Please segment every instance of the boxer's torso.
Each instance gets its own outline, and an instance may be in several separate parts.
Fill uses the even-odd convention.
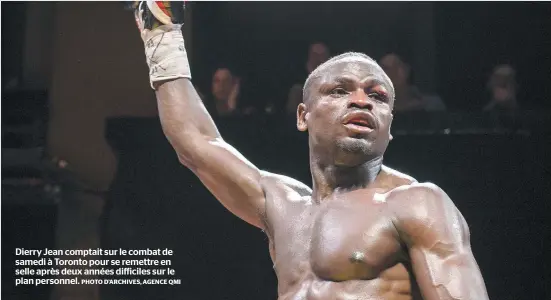
[[[313,203],[309,197],[303,197],[280,182],[267,180],[264,184],[266,194],[267,232],[270,238],[270,252],[278,279],[278,287],[279,299],[386,299],[421,299],[409,266],[407,252],[392,222],[392,217],[386,202],[393,197],[395,187],[412,184],[413,180],[407,176],[385,167],[376,180],[370,187],[347,192],[337,193],[319,203]]]

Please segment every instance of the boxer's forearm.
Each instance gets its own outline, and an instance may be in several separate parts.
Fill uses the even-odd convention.
[[[178,78],[180,79],[171,80],[160,83],[156,83],[156,93],[159,113],[163,130],[168,139],[179,155],[184,156],[203,141],[212,140],[220,137],[219,133],[213,121],[189,79],[185,78]]]
[[[194,157],[200,149],[200,144],[219,138],[219,134],[215,125],[191,82],[191,72],[186,52],[184,38],[181,31],[181,25],[163,25],[150,31],[144,30],[143,34],[146,58],[150,71],[150,84],[156,91],[159,112],[163,130],[165,134],[181,159],[188,161]]]

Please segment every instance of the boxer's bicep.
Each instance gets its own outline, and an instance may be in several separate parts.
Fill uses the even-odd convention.
[[[230,145],[226,143],[220,138],[203,141],[197,141],[196,150],[189,161],[185,163],[185,159],[181,159],[183,163],[191,169],[198,177],[205,186],[227,209],[238,217],[251,224],[259,228],[264,229],[264,223],[262,219],[265,214],[265,198],[261,183],[262,176],[261,171],[245,158],[234,148]]]
[[[411,264],[421,291],[426,300],[463,300],[488,299],[484,282],[478,266],[471,250],[469,229],[465,220],[448,196],[441,190],[435,186],[429,185],[424,189],[412,193],[408,209],[403,211],[399,222],[399,229],[409,249]]]
[[[411,247],[410,252],[412,267],[424,299],[429,300],[467,300],[488,299],[484,283],[478,267],[469,249],[454,250],[451,254],[444,255],[438,250],[434,250],[423,249],[419,247]]]
[[[485,287],[480,271],[472,253],[470,246],[467,242],[455,240],[446,236],[434,236],[436,240],[428,241],[421,241],[417,244],[412,245],[409,252],[411,260],[412,267],[421,291],[426,300],[465,300],[488,299]]]

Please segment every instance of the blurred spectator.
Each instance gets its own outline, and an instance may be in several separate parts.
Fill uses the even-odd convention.
[[[411,68],[403,59],[394,53],[390,53],[381,58],[379,63],[391,80],[395,88],[396,100],[394,106],[394,111],[442,111],[446,110],[446,106],[438,95],[427,95],[422,93],[411,81]]]
[[[241,87],[241,79],[234,74],[227,68],[220,68],[215,71],[212,79],[211,96],[206,99],[205,104],[211,115],[216,116],[227,116],[241,114],[249,114],[253,112],[251,108],[242,109],[239,104],[240,91]]]
[[[513,111],[518,109],[517,94],[516,72],[510,65],[504,64],[495,67],[492,74],[489,79],[487,86],[491,94],[491,99],[482,110],[486,111]]]
[[[291,88],[289,92],[286,107],[286,112],[289,114],[295,114],[297,107],[302,101],[302,91],[304,82],[309,74],[314,70],[320,65],[329,59],[330,53],[328,48],[325,44],[321,43],[312,43],[309,47],[307,62],[306,61],[305,69],[307,72],[306,76],[303,75],[302,82],[294,84]]]

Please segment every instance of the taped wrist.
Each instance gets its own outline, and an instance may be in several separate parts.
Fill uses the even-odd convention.
[[[147,63],[149,67],[150,83],[152,88],[154,88],[154,83],[160,81],[181,78],[187,78],[191,79],[191,73],[187,56],[183,35],[181,31],[181,24],[177,25],[165,25],[158,27],[153,30],[144,32],[145,51]]]

